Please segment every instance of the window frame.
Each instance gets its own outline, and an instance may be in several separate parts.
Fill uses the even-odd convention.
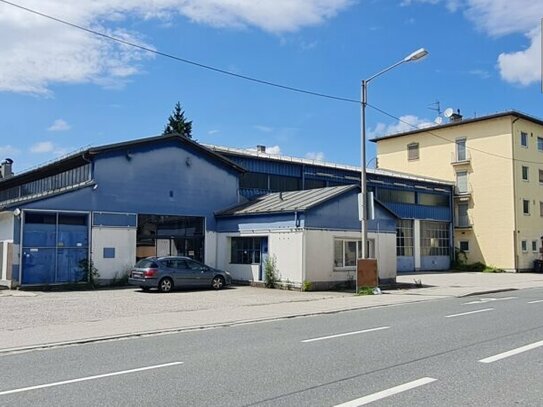
[[[523,215],[529,216],[530,214],[530,200],[528,199],[523,199],[522,201],[523,207]]]
[[[521,147],[526,148],[528,148],[528,133],[523,131],[521,131],[520,134],[520,143]]]
[[[360,258],[361,254],[361,239],[354,238],[340,237],[334,237],[333,242],[334,242],[333,246],[334,250],[333,257],[333,267],[334,271],[347,271],[356,270],[356,261]],[[350,243],[356,243],[355,260],[354,265],[346,265],[346,245]],[[336,248],[336,243],[341,242],[341,263],[342,264],[338,265],[336,260],[338,259]]]
[[[521,250],[523,253],[527,253],[528,251],[528,247],[527,240],[522,240],[521,243]]]
[[[527,166],[521,166],[521,177],[522,181],[529,181],[529,167]]]
[[[538,241],[536,240],[532,240],[532,251],[533,253],[537,253],[539,251],[538,248]]]
[[[469,240],[460,240],[459,243],[459,250],[461,250],[463,252],[469,253],[470,251],[470,244]],[[468,248],[463,248],[462,246],[464,243],[467,247]]]
[[[539,136],[537,138],[537,149],[539,152],[543,152],[543,137]]]
[[[261,264],[262,254],[262,247],[261,242],[262,236],[232,236],[230,239],[230,264],[247,265],[256,265]],[[244,261],[244,251],[247,251],[246,255],[250,262]],[[234,242],[239,242],[242,244],[236,248]],[[256,244],[255,244],[258,240],[258,248]],[[238,253],[234,256],[234,252]],[[251,243],[247,245],[244,243]],[[258,256],[255,254],[258,253]]]
[[[407,155],[408,161],[415,161],[420,159],[420,147],[418,142],[414,142],[407,144]]]
[[[458,162],[462,162],[467,160],[467,139],[464,137],[455,140],[455,149],[456,149],[455,153],[456,161]],[[460,157],[460,153],[461,151],[459,147],[461,147],[462,145],[463,151],[463,158]]]

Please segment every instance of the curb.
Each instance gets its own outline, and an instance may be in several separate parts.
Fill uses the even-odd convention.
[[[459,296],[456,298],[461,298],[473,296],[488,294],[498,293],[519,290],[516,288],[505,288],[501,289],[498,289],[481,291],[473,292]]]

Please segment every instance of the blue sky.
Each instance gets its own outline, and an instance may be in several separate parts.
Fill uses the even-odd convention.
[[[290,0],[98,0],[68,3],[60,0],[12,0],[16,4],[190,60],[232,72],[298,88],[353,99],[360,99],[360,81],[424,46],[431,54],[422,61],[402,65],[370,83],[369,103],[416,126],[433,121],[438,113],[428,108],[435,102],[460,110],[466,118],[514,109],[542,118],[541,67],[541,23],[543,4],[532,0]],[[0,1],[0,101],[1,114],[0,158],[12,157],[16,173],[87,145],[99,145],[160,134],[176,102],[180,101],[188,117],[193,121],[193,137],[200,142],[247,149],[263,143],[271,152],[355,165],[360,163],[360,105],[320,98],[247,82],[117,44],[40,17]],[[368,131],[371,136],[407,129],[406,125],[369,108]],[[368,144],[368,160],[376,154],[372,143]]]

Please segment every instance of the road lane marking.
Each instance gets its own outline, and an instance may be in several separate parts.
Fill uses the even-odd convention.
[[[382,330],[388,329],[391,327],[386,326],[384,327],[380,327],[374,328],[358,331],[350,332],[339,334],[321,337],[304,340],[300,341],[303,343],[308,343],[317,341],[324,340],[341,337],[346,336],[354,335],[364,333],[372,332]]]
[[[516,299],[519,297],[505,297],[501,298],[484,298],[473,301],[468,302],[464,303],[464,305],[479,304],[496,301],[502,301],[514,299]]]
[[[543,302],[543,300],[536,300],[528,302],[528,304],[540,303]]]
[[[484,363],[491,363],[502,359],[522,353],[531,350],[538,348],[543,346],[543,341],[539,341],[534,343],[517,348],[509,351],[479,360],[479,362]]]
[[[444,317],[446,318],[451,318],[455,317],[468,315],[477,313],[486,312],[494,310],[494,308],[488,308],[484,309],[478,310],[473,311],[456,314],[448,315]]]
[[[385,398],[403,392],[431,383],[437,380],[437,379],[426,377],[410,382],[385,390],[366,396],[344,403],[334,406],[335,407],[357,407],[365,405]]]
[[[80,378],[57,382],[39,385],[4,391],[0,391],[0,396],[17,393],[46,388],[69,384],[115,376],[155,369],[178,365],[183,364],[183,362],[172,362],[170,363],[162,364],[121,371],[91,376]]]

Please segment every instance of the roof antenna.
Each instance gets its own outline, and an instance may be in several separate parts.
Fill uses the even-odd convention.
[[[443,118],[442,120],[441,114],[442,114],[440,101],[438,100],[436,100],[436,101],[428,105],[427,108],[436,112],[437,112],[437,115],[435,119],[434,118],[434,123],[438,125],[442,124]]]

